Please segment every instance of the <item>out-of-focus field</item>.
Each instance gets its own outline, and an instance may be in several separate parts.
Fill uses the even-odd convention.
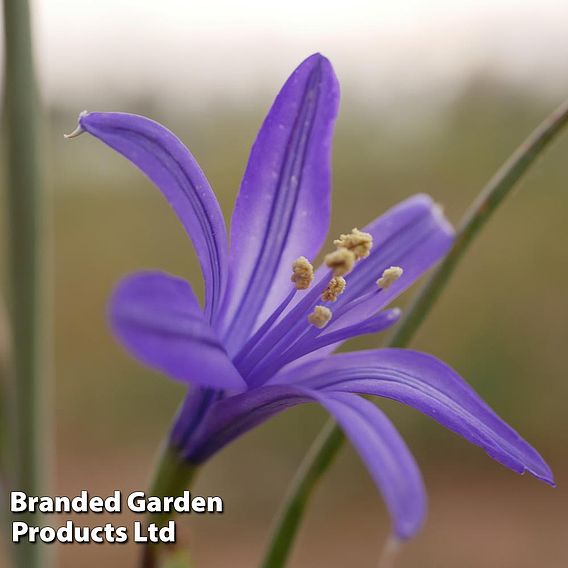
[[[529,477],[519,477],[493,462],[481,452],[415,412],[390,403],[382,405],[400,427],[423,468],[430,495],[430,516],[423,534],[403,552],[399,567],[560,567],[568,565],[568,499],[566,338],[568,325],[567,277],[568,141],[567,136],[552,149],[485,230],[414,343],[415,348],[431,352],[455,366],[503,417],[539,449],[556,473],[559,489],[552,489]],[[113,341],[105,323],[106,301],[119,277],[136,269],[157,268],[187,277],[201,290],[201,279],[193,252],[172,212],[152,185],[120,157],[87,136],[65,143],[61,134],[74,128],[76,109],[53,109],[47,134],[53,234],[52,269],[54,298],[55,350],[56,489],[58,494],[74,494],[81,489],[104,494],[116,489],[144,489],[154,455],[183,394],[183,388],[133,362]],[[557,103],[478,77],[441,113],[414,127],[394,104],[388,122],[347,95],[342,107],[335,144],[333,219],[329,242],[339,232],[363,225],[399,200],[417,192],[428,192],[441,202],[454,223],[491,174],[525,136]],[[198,567],[254,567],[268,534],[269,521],[300,458],[325,418],[322,410],[311,406],[286,413],[229,447],[204,468],[194,491],[223,495],[228,513],[217,517],[193,517],[185,530],[194,547]],[[374,566],[388,527],[385,509],[355,453],[347,448],[318,493],[291,565],[296,568]],[[230,101],[213,101],[207,112],[180,115],[149,101],[125,101],[120,110],[147,114],[171,127],[189,146],[207,174],[228,217],[250,146],[270,99],[260,98],[238,106]],[[136,546],[73,546],[59,546],[60,567],[133,566]],[[378,346],[379,337],[357,341],[352,347]],[[87,522],[101,524],[105,518],[93,515]]]

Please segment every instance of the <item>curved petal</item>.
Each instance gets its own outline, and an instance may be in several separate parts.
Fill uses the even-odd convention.
[[[299,404],[311,402],[311,398],[308,394],[308,389],[280,385],[272,387],[263,387],[225,398],[212,405],[202,421],[198,431],[194,431],[192,436],[183,438],[178,431],[172,438],[172,442],[185,459],[197,464],[202,463],[222,448],[237,438],[281,411]],[[190,412],[194,412],[195,405],[190,402],[186,410],[184,406],[177,419],[176,423],[188,423],[191,419]]]
[[[219,309],[228,274],[228,250],[225,223],[217,200],[204,174],[189,151],[178,138],[163,126],[145,117],[123,113],[95,113],[81,114],[79,126],[124,156],[142,171],[160,190],[174,210],[194,245],[204,277],[206,294],[205,311],[209,318],[213,317]]]
[[[495,414],[492,410],[453,369],[430,355],[402,349],[382,349],[335,355],[294,368],[290,373],[283,372],[277,378],[276,383],[293,383],[298,386],[329,392],[348,392],[379,396],[393,399],[417,409],[474,444],[480,446],[493,458],[514,471],[521,473],[528,472],[550,484],[554,484],[552,473],[540,455],[514,430]]]
[[[418,467],[404,442],[391,423],[381,411],[371,403],[353,395],[341,393],[325,393],[299,387],[281,385],[257,389],[225,399],[213,405],[197,437],[192,439],[190,444],[181,449],[187,459],[196,463],[203,461],[231,441],[281,411],[298,404],[316,401],[323,405],[336,419],[361,456],[377,486],[383,495],[395,524],[395,532],[399,538],[409,538],[417,532],[425,516],[426,502],[424,487]]]
[[[231,362],[213,330],[203,314],[189,284],[181,279],[157,272],[147,272],[133,275],[125,279],[120,283],[111,300],[110,309],[111,324],[115,334],[124,346],[139,360],[149,366],[162,372],[175,379],[217,389],[245,390],[246,384]]]
[[[370,402],[359,397],[340,393],[319,393],[318,397],[320,402],[335,418],[353,445],[358,451],[375,483],[383,495],[393,521],[396,536],[401,539],[411,538],[419,531],[426,514],[426,495],[421,474],[413,457],[401,436],[383,412]]]
[[[317,254],[328,231],[330,208],[330,170],[332,131],[338,108],[339,90],[337,81],[329,61],[317,53],[304,61],[294,72],[282,88],[267,116],[254,143],[235,207],[231,225],[231,294],[226,305],[226,336],[231,343],[240,346],[254,330],[280,302],[289,290],[292,261],[301,255],[312,258]]]

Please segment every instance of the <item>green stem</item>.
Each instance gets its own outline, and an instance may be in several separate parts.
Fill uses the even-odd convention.
[[[150,495],[155,496],[160,498],[181,496],[195,478],[198,470],[198,466],[193,465],[185,460],[181,459],[176,451],[170,447],[166,446],[160,458],[154,480],[151,484]],[[158,557],[159,545],[148,543],[144,547],[140,563],[140,568],[157,568],[159,559]],[[149,518],[149,522],[155,523],[160,527],[165,526],[170,519],[174,517],[174,513],[154,513]]]
[[[12,415],[11,478],[11,487],[33,495],[41,495],[45,489],[39,479],[47,473],[45,441],[48,428],[46,423],[45,398],[42,389],[44,366],[41,335],[42,305],[41,293],[42,287],[41,250],[44,243],[42,232],[42,172],[40,154],[40,125],[41,113],[34,69],[29,5],[27,0],[4,0],[5,91],[4,95],[7,162],[9,241],[9,306],[12,337],[10,402]],[[21,568],[34,568],[45,564],[47,546],[22,542],[14,550],[16,565]],[[41,519],[36,513],[19,519],[34,525],[40,524]]]
[[[427,281],[411,304],[396,332],[387,343],[388,347],[406,347],[446,286],[457,265],[475,237],[500,204],[543,151],[568,123],[568,100],[562,105],[535,130],[490,180],[466,213],[458,228],[455,241],[449,253]],[[281,510],[263,562],[262,568],[280,568],[285,566],[301,523],[308,501],[317,485],[341,447],[344,436],[333,420],[329,420],[319,434],[302,462]]]
[[[284,503],[284,507],[278,525],[278,538],[274,539],[260,568],[271,568],[284,565],[292,545],[310,496],[324,472],[331,464],[343,443],[344,437],[340,429],[336,427],[333,421],[329,421],[318,435],[296,474]]]
[[[421,289],[414,299],[389,343],[390,347],[402,347],[407,345],[447,284],[457,265],[473,240],[498,207],[546,148],[556,137],[566,125],[568,121],[568,99],[553,113],[537,127],[489,181],[466,212],[458,227],[454,244],[450,252]]]

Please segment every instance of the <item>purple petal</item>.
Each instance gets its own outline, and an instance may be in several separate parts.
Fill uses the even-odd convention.
[[[202,312],[189,284],[183,280],[156,271],[132,275],[120,283],[111,300],[110,313],[112,327],[119,340],[137,359],[149,366],[162,372],[175,379],[217,389],[244,390],[246,384],[231,362],[217,336]]]
[[[215,403],[205,417],[196,435],[186,438],[183,444],[179,443],[180,435],[178,431],[175,436],[178,440],[172,440],[184,457],[190,461],[197,464],[202,463],[226,445],[279,412],[301,403],[311,402],[311,398],[307,393],[307,389],[280,385],[272,387],[264,387],[250,390],[244,393],[229,397]],[[190,416],[183,416],[183,410],[176,422],[187,422]],[[195,402],[187,401],[191,407],[195,407]]]
[[[402,349],[381,349],[377,350],[335,355],[297,367],[288,373],[283,372],[276,379],[276,383],[289,383],[317,390],[322,389],[328,392],[348,392],[379,396],[393,399],[417,409],[486,451],[491,457],[518,473],[528,472],[550,484],[554,484],[551,470],[539,454],[515,431],[496,415],[492,410],[453,369],[430,355]]]
[[[223,391],[200,387],[191,387],[185,398],[183,403],[177,414],[170,435],[170,441],[175,447],[182,448],[191,443],[192,437],[199,429],[210,407],[216,402],[224,397]]]
[[[400,435],[383,412],[370,402],[356,396],[337,393],[319,393],[318,400],[335,418],[359,453],[375,483],[382,493],[394,523],[395,533],[398,538],[405,539],[413,537],[420,529],[426,513],[426,495],[421,475],[415,460]]]
[[[80,117],[80,127],[102,141],[128,159],[156,184],[174,210],[194,245],[200,262],[205,282],[206,295],[205,310],[209,317],[213,317],[219,308],[226,284],[228,272],[226,228],[218,202],[205,176],[190,152],[175,135],[159,124],[144,117],[122,113],[86,113]]]
[[[382,412],[372,404],[356,396],[339,393],[325,393],[297,387],[282,385],[257,389],[225,399],[213,405],[197,437],[192,439],[189,445],[181,449],[186,458],[196,463],[202,462],[232,440],[281,411],[298,404],[316,401],[322,404],[336,419],[360,454],[374,480],[384,497],[395,524],[396,535],[402,538],[409,538],[417,532],[425,515],[425,494],[421,476],[414,460],[400,436]]]
[[[232,344],[240,345],[283,299],[289,289],[292,262],[301,255],[312,258],[317,254],[328,231],[330,208],[330,169],[332,133],[338,107],[339,89],[331,64],[322,56],[317,54],[308,58],[295,70],[278,95],[263,124],[252,149],[233,215],[231,229],[231,293],[227,306],[227,334]]]

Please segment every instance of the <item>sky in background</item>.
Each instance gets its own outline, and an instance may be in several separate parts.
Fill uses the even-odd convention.
[[[321,51],[332,59],[343,84],[349,80],[351,91],[374,103],[408,95],[450,93],[466,78],[482,69],[553,93],[568,87],[568,3],[564,0],[387,0],[381,1],[289,0],[282,2],[256,0],[196,2],[183,0],[34,0],[33,4],[38,58],[44,90],[49,100],[82,99],[96,93],[100,100],[117,95],[159,96],[162,101],[198,103],[231,90],[231,96],[250,96],[260,89],[271,93],[292,68],[310,52]]]

